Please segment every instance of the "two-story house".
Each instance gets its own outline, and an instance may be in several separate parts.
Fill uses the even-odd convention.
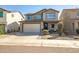
[[[10,31],[8,32],[15,31],[19,31],[20,26],[20,22],[18,21],[24,20],[24,18],[22,14],[20,12],[16,11],[10,11],[0,8],[0,31],[6,32]]]
[[[61,14],[60,16],[60,20],[61,20],[64,26],[64,31],[69,34],[76,34],[76,29],[79,28],[79,9],[64,9]]]
[[[33,13],[25,14],[25,21],[20,21],[20,31],[23,32],[27,33],[27,34],[31,33],[29,34],[40,34],[41,33],[43,29],[47,29],[48,30],[53,29],[55,32],[57,28],[57,23],[59,22],[58,17],[58,15],[59,11],[52,9],[44,9],[42,10],[41,10],[37,12]]]

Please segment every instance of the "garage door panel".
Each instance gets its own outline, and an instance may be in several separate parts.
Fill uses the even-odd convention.
[[[24,24],[23,27],[23,32],[32,33],[40,33],[40,24]]]

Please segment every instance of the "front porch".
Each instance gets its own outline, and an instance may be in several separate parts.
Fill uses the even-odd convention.
[[[52,21],[54,22],[42,22],[41,27],[41,32],[42,34],[43,30],[47,30],[49,33],[50,34],[57,33],[58,25],[58,21],[56,22]]]

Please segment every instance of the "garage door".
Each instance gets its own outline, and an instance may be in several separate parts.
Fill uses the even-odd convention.
[[[28,34],[40,34],[40,24],[23,24],[23,32],[27,33]]]

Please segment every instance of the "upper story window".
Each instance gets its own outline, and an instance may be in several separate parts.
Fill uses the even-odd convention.
[[[41,20],[41,15],[35,15],[35,20]]]
[[[0,12],[0,17],[3,17],[3,12]]]
[[[32,20],[32,16],[27,16],[27,20],[31,21]]]
[[[46,18],[49,19],[55,19],[57,15],[54,13],[48,13],[50,14],[46,14]]]

